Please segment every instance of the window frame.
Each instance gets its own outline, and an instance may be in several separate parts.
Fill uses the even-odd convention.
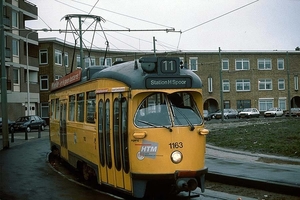
[[[274,98],[260,98],[259,97],[258,102],[259,111],[266,111],[271,108],[274,107]]]
[[[211,93],[213,92],[213,78],[212,77],[208,77],[208,92]]]
[[[238,71],[246,70],[250,70],[250,60],[248,59],[243,58],[241,59],[235,59],[235,70]],[[236,64],[241,63],[241,69],[236,67],[239,66]],[[247,66],[244,65],[247,63]]]
[[[260,58],[258,59],[257,60],[257,64],[258,70],[272,70],[272,60],[269,58]]]
[[[40,90],[43,91],[49,90],[49,76],[47,75],[40,75]],[[44,86],[44,82],[46,82],[46,88],[42,87]]]
[[[20,51],[19,40],[15,39],[12,39],[12,50],[13,56],[18,57],[19,57],[20,53]]]
[[[46,49],[40,49],[39,52],[39,64],[42,65],[48,64],[48,50]],[[43,61],[43,57],[46,61],[44,63]]]
[[[62,51],[57,49],[55,49],[55,64],[61,66],[62,66]]]
[[[273,90],[273,86],[272,79],[259,79],[258,82],[258,90]],[[269,89],[268,87],[269,85]]]
[[[222,81],[222,88],[223,92],[230,92],[230,80],[229,79],[225,79],[223,80]],[[228,89],[224,89],[226,88],[226,85]]]
[[[198,57],[190,57],[189,60],[189,69],[193,71],[198,71]],[[195,61],[195,63],[191,63],[194,61]]]
[[[278,90],[285,90],[285,79],[283,78],[279,78],[278,81]]]
[[[278,58],[277,61],[277,69],[280,70],[284,70],[284,59],[282,58]],[[282,63],[282,69],[280,66]]]
[[[224,71],[228,71],[229,69],[229,59],[222,59],[222,70]],[[227,68],[224,68],[224,65],[226,62]]]
[[[236,82],[236,91],[240,92],[251,91],[251,83],[250,79],[237,79]],[[238,82],[241,83],[242,87],[242,89],[238,89]],[[249,89],[245,89],[248,85]]]

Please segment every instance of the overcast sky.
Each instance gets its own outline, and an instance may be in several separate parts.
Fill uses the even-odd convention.
[[[112,32],[106,31],[104,36],[99,30],[95,35],[94,44],[94,48],[105,48],[105,35],[109,43],[110,50],[153,50],[153,36],[156,40],[155,45],[157,51],[195,50],[200,51],[217,51],[219,47],[223,50],[231,51],[246,50],[293,50],[300,45],[300,22],[299,18],[300,0],[84,0],[28,0],[37,5],[39,18],[40,19],[27,22],[26,26],[33,29],[41,29],[46,28],[56,30],[60,29],[65,31],[67,22],[63,17],[69,14],[89,14],[99,16],[106,20],[101,22],[102,27],[107,30],[146,30],[169,29],[174,28],[176,32],[154,31],[140,31]],[[64,40],[66,34],[56,31],[50,32],[39,32],[39,38],[57,37]],[[84,34],[84,39],[88,41],[92,41],[91,31]],[[90,25],[92,21],[87,19],[82,26],[84,30]],[[74,18],[70,21],[78,28],[78,18]],[[74,41],[72,34],[67,34],[67,40],[73,43]],[[90,47],[90,43],[86,42],[86,46]],[[102,29],[98,24],[97,29]],[[95,29],[93,25],[90,29]]]

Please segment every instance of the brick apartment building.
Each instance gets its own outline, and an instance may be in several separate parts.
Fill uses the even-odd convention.
[[[300,107],[300,99],[298,75],[300,71],[300,51],[293,50],[288,52],[284,51],[216,51],[183,52],[170,54],[171,53],[155,53],[159,56],[175,56],[180,57],[187,67],[192,70],[202,79],[203,87],[204,109],[211,111],[215,111],[221,107],[221,97],[223,100],[224,108],[233,108],[239,110],[250,107],[258,108],[262,112],[272,107],[279,107],[286,111],[290,107]],[[73,44],[67,44],[56,38],[39,39],[40,62],[39,71],[40,83],[41,115],[46,118],[48,114],[48,95],[50,91],[50,84],[55,80],[65,75],[80,66],[79,48],[74,48]],[[137,59],[143,56],[153,56],[153,52],[126,52],[108,51],[105,64],[111,66],[113,62]],[[102,50],[84,50],[84,62],[85,67],[102,64],[105,52]],[[222,89],[220,85],[220,75],[222,78]]]

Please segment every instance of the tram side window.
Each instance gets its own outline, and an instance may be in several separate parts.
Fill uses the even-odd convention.
[[[98,124],[99,142],[99,148],[100,162],[102,166],[105,166],[105,146],[104,139],[105,137],[103,127],[104,129],[103,123],[104,125],[104,104],[102,99],[101,99],[98,104]]]
[[[70,97],[69,95],[69,107],[68,120],[71,121],[75,121],[75,95],[71,95]]]
[[[59,99],[56,99],[56,104],[55,102],[56,107],[55,112],[55,119],[60,119],[59,115],[60,117],[60,111],[59,113],[60,106]]]
[[[129,163],[128,138],[128,103],[126,99],[124,97],[122,100],[122,107],[121,120],[120,118],[121,124],[121,131],[122,129],[121,137],[122,155],[122,165],[125,172],[128,173],[129,171]]]
[[[112,166],[112,161],[111,148],[110,131],[110,102],[108,98],[105,103],[105,147],[107,152],[106,153],[106,157],[107,165],[110,169]]]
[[[95,102],[96,98],[95,91],[89,91],[91,92],[87,92],[87,96],[86,109],[87,113],[86,111],[86,119],[87,123],[95,123],[95,112],[96,106]]]
[[[50,114],[51,116],[50,115],[51,119],[54,119],[55,115],[55,99],[52,99],[51,102],[51,112]]]
[[[76,107],[77,117],[76,121],[80,122],[84,122],[84,93],[79,93],[81,94],[77,94],[77,99],[76,103],[77,103]]]
[[[118,171],[122,170],[121,169],[121,164],[120,145],[120,131],[119,127],[120,123],[120,113],[121,115],[120,108],[120,102],[118,98],[117,97],[114,101],[113,112],[113,132],[114,150],[115,166]]]

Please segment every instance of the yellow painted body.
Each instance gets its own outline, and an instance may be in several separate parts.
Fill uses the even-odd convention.
[[[162,92],[162,90],[131,90],[121,82],[110,79],[100,79],[102,80],[92,81],[79,85],[54,92],[50,96],[50,107],[54,107],[53,112],[51,110],[50,123],[50,137],[51,143],[59,147],[60,151],[61,157],[76,167],[76,161],[83,161],[97,169],[96,173],[99,184],[106,184],[119,189],[132,193],[133,186],[131,174],[174,174],[177,170],[190,171],[195,171],[204,169],[205,165],[205,144],[206,140],[205,135],[200,134],[198,130],[204,129],[204,125],[196,126],[192,132],[188,126],[176,127],[172,127],[172,132],[165,128],[137,128],[133,122],[135,113],[139,105],[146,96],[155,92]],[[110,169],[107,165],[102,166],[100,162],[99,143],[99,128],[98,123],[99,101],[110,99],[110,108],[113,108],[113,101],[121,95],[128,101],[128,113],[127,117],[128,123],[128,139],[129,163],[130,171],[126,173],[123,169],[118,171],[115,166],[115,160],[112,158],[112,166]],[[69,121],[69,97],[72,95],[93,90],[100,91],[96,95],[95,123]],[[61,124],[60,117],[56,118],[56,112],[61,112],[62,106],[52,105],[56,100],[58,99],[60,105],[65,103],[66,109],[66,145],[62,145]],[[154,156],[141,159],[140,154],[142,146],[149,143],[156,144]],[[198,105],[198,109],[202,112],[202,99],[201,90],[197,89],[189,89]],[[182,163],[174,164],[169,157],[174,150],[180,150],[183,155]],[[114,141],[113,130],[113,123],[110,123],[110,141]],[[177,92],[186,90],[182,90],[168,89],[163,91],[167,93]],[[112,92],[112,88],[120,88],[125,87],[125,91]],[[114,155],[114,143],[111,142],[110,149],[112,157]],[[113,109],[110,109],[110,121],[113,122]],[[84,112],[87,112],[85,105]],[[74,155],[76,158],[74,162]]]

